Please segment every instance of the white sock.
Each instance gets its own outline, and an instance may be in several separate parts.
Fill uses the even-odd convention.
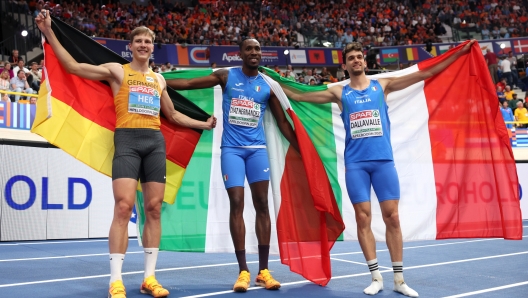
[[[419,296],[417,292],[412,289],[404,282],[403,273],[403,262],[392,262],[393,269],[394,273],[394,291],[410,297],[417,297]]]
[[[124,260],[125,254],[111,253],[110,255],[109,253],[110,263],[111,276],[110,279],[110,284],[118,280],[122,280],[121,271],[122,273],[122,265]]]
[[[146,278],[150,276],[155,275],[155,270],[159,248],[144,248],[145,256],[145,268],[144,277]]]
[[[365,288],[363,292],[368,295],[376,295],[379,291],[383,290],[383,279],[379,271],[377,258],[366,262],[368,263],[367,264],[371,273],[372,277],[372,282],[370,286],[366,288]]]
[[[394,275],[394,281],[395,283],[399,283],[404,282],[403,273],[403,262],[392,262],[392,264]]]

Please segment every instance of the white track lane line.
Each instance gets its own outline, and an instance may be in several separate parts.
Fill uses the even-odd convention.
[[[58,259],[77,258],[84,257],[103,256],[107,256],[110,254],[108,253],[97,253],[99,254],[94,254],[74,255],[62,256],[42,257],[29,258],[11,259],[0,259],[0,262],[6,262],[25,261],[46,260],[53,259]],[[125,253],[127,254],[133,254],[144,253],[144,251],[134,251],[130,252]]]
[[[439,266],[460,263],[475,261],[485,260],[489,259],[520,255],[524,254],[528,254],[528,250],[523,252],[514,253],[508,254],[498,255],[476,258],[467,259],[445,262],[429,264],[420,265],[416,266],[405,267],[405,271],[410,270],[429,267]],[[196,295],[182,297],[185,298],[192,298],[213,296],[225,294],[230,293],[235,293],[232,291],[220,291],[218,292],[207,293]],[[349,275],[337,276],[333,276],[332,279],[337,279],[350,278],[360,276],[370,275],[370,271],[365,273],[362,273]],[[286,286],[301,284],[310,283],[310,281],[306,280],[293,282],[285,283],[281,283],[281,287]],[[247,290],[256,290],[263,289],[262,287],[251,287]],[[380,273],[390,272],[393,270],[393,269],[380,271]]]
[[[25,261],[45,260],[50,259],[58,259],[65,258],[63,259],[81,257],[101,256],[108,255],[108,253],[97,253],[95,254],[74,255],[58,256],[47,257],[31,258],[5,259],[0,259],[0,262]],[[442,243],[427,245],[415,246],[405,247],[402,249],[411,249],[433,247],[440,246],[461,244],[479,242],[487,241],[504,240],[501,238],[493,238],[489,239],[482,239],[463,241],[452,242],[446,243]],[[359,254],[363,253],[359,251],[357,252],[339,253],[331,254],[331,256],[337,256]],[[375,251],[379,252],[387,252],[389,249],[381,249]],[[126,253],[142,253],[140,252],[128,252]],[[523,238],[528,237],[526,234]],[[78,242],[84,242],[82,241],[75,241]],[[161,252],[165,253],[164,251]]]
[[[443,297],[446,298],[454,298],[465,297],[484,293],[501,290],[505,289],[519,286],[528,285],[528,281],[524,282],[516,283],[497,287],[489,288],[481,290],[470,292],[455,295]]]
[[[343,262],[356,264],[364,266],[367,264],[364,262],[359,262],[347,260],[345,260],[337,258],[331,258],[333,257],[329,258],[332,260],[339,261]],[[392,270],[392,268],[378,265],[378,267],[383,269]]]

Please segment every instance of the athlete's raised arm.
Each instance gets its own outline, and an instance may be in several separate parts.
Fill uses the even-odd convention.
[[[51,27],[51,20],[49,11],[43,9],[36,18],[35,20],[39,29],[46,37],[47,41],[52,48],[61,65],[70,73],[86,79],[108,81],[109,83],[113,83],[113,81],[121,81],[123,76],[122,66],[117,63],[110,63],[99,65],[94,65],[83,63],[78,63],[65,49],[57,39]]]
[[[219,69],[211,74],[203,77],[190,79],[171,79],[167,80],[168,86],[176,90],[187,90],[207,88],[213,87],[220,84],[224,88],[226,81],[227,83],[228,69]]]
[[[342,86],[336,85],[326,90],[322,91],[302,93],[293,92],[287,87],[283,89],[287,96],[295,101],[317,103],[317,104],[330,103],[336,103],[340,104],[341,98]]]

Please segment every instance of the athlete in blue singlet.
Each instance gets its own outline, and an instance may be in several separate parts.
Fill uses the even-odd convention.
[[[280,283],[273,278],[268,269],[268,261],[271,230],[271,224],[268,206],[269,168],[264,131],[262,123],[264,114],[268,105],[276,120],[279,129],[294,148],[298,148],[297,141],[292,128],[285,116],[279,101],[259,73],[258,68],[262,55],[260,45],[255,39],[244,39],[240,45],[240,56],[244,64],[241,68],[221,69],[205,77],[188,80],[181,79],[167,80],[167,85],[177,90],[186,90],[212,87],[219,84],[222,88],[223,92],[222,106],[223,110],[223,126],[221,164],[223,178],[230,201],[230,230],[239,267],[239,276],[233,288],[236,292],[246,292],[250,283],[250,275],[245,256],[245,226],[243,218],[244,198],[244,181],[246,177],[249,183],[256,212],[256,232],[258,241],[259,257],[259,273],[256,279],[256,284],[271,290],[280,288]]]
[[[379,200],[383,218],[386,225],[386,239],[392,262],[394,274],[394,290],[407,296],[418,297],[418,293],[409,287],[403,280],[403,245],[398,213],[398,204],[400,197],[399,181],[394,162],[392,148],[390,141],[390,121],[388,115],[388,107],[385,100],[389,93],[403,89],[437,74],[459,57],[467,53],[474,41],[471,41],[460,51],[450,56],[434,66],[397,78],[381,78],[377,80],[368,78],[365,74],[366,63],[362,45],[356,42],[347,44],[342,53],[344,62],[343,67],[350,75],[350,82],[347,86],[335,85],[324,91],[298,94],[286,89],[286,94],[294,100],[316,103],[337,103],[342,112],[341,117],[345,126],[346,134],[344,159],[346,171],[345,175],[347,190],[354,207],[357,226],[358,239],[372,276],[372,284],[363,290],[365,294],[374,295],[383,289],[383,279],[378,269],[374,236],[370,225],[372,219],[370,197],[371,185]]]

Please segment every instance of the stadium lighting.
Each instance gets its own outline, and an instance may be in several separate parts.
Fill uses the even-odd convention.
[[[25,37],[28,35],[28,31],[27,30],[23,30],[21,33],[22,36]]]
[[[285,54],[283,55],[288,55],[289,54],[289,50],[287,49],[285,49],[283,53]]]

